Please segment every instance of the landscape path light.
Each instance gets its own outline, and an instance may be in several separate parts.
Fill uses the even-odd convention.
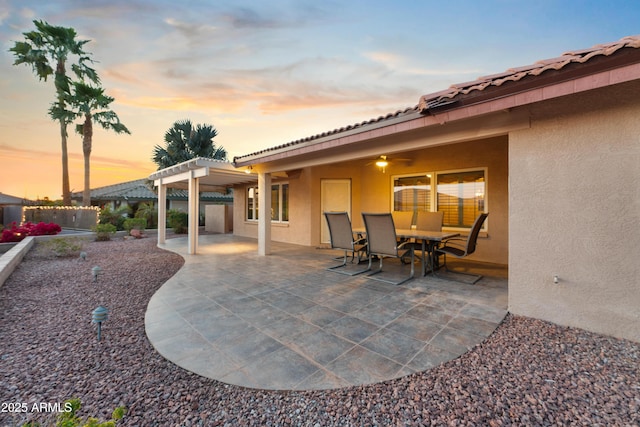
[[[102,269],[98,266],[94,266],[92,269],[92,274],[94,283],[95,282],[97,282],[97,280],[100,273],[101,275]]]
[[[92,315],[92,323],[97,323],[98,327],[97,332],[97,340],[100,341],[101,339],[101,324],[108,319],[108,309],[103,306],[99,306],[93,310]]]

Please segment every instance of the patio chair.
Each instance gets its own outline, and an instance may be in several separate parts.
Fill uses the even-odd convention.
[[[429,212],[419,211],[417,214],[416,225],[416,229],[420,230],[437,231],[442,231],[443,220],[444,216],[444,211],[433,212]]]
[[[332,249],[343,249],[344,253],[343,264],[328,268],[328,270],[337,272],[342,274],[355,275],[369,271],[366,269],[354,271],[342,270],[337,270],[347,266],[348,253],[351,252],[351,261],[353,264],[357,253],[358,259],[358,264],[362,261],[367,249],[366,238],[362,238],[354,239],[351,223],[347,212],[324,212],[329,229],[331,244]]]
[[[453,273],[456,275],[465,275],[473,278],[473,282],[465,282],[463,283],[474,284],[484,276],[464,272],[449,270],[446,264],[446,257],[449,255],[460,259],[468,256],[475,252],[478,235],[483,224],[489,213],[481,213],[476,219],[467,238],[458,237],[449,239],[443,242],[444,246],[435,249],[435,256],[444,255],[444,260],[443,267],[449,272]]]
[[[367,235],[367,239],[369,256],[369,263],[368,270],[372,270],[373,256],[378,257],[379,261],[379,269],[368,276],[373,279],[396,285],[401,284],[413,278],[415,273],[414,256],[413,248],[406,242],[398,244],[393,218],[391,214],[385,213],[362,213],[363,218]],[[402,259],[405,254],[410,254],[411,258],[410,276],[397,281],[392,280],[381,277],[372,277],[382,272],[383,268],[383,258],[390,257]]]
[[[414,215],[413,211],[393,211],[392,214],[394,225],[397,229],[411,229],[413,220],[413,215]]]
[[[393,211],[392,214],[394,225],[396,229],[411,229],[413,224],[413,218],[414,214],[413,211]],[[398,238],[398,243],[400,243],[410,240],[405,238]],[[405,259],[402,259],[402,262],[405,263]]]
[[[436,231],[440,232],[442,229],[444,215],[444,211],[432,212],[418,211],[416,221],[416,229],[419,230]],[[425,266],[426,256],[432,254],[427,254],[422,250],[423,246],[420,242],[413,242],[412,245],[415,251],[420,251],[421,253],[422,265]],[[431,257],[429,262],[433,262],[438,258]],[[432,271],[435,266],[431,266]],[[407,262],[404,258],[403,261]]]

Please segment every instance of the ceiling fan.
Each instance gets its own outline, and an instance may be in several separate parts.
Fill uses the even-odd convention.
[[[380,168],[384,174],[387,166],[391,163],[394,162],[409,162],[413,160],[409,158],[400,158],[390,157],[386,155],[379,155],[376,159],[369,162],[365,165],[368,166],[374,164],[379,168]]]

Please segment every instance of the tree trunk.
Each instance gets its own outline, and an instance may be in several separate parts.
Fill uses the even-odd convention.
[[[83,125],[83,145],[84,167],[84,178],[83,201],[83,206],[91,206],[90,183],[90,156],[92,148],[92,123],[91,114],[85,114],[85,121]]]
[[[65,122],[61,120],[60,123],[61,143],[62,159],[62,197],[64,206],[71,206],[70,184],[69,177],[68,161],[67,138],[67,127]]]
[[[68,157],[67,140],[67,125],[64,119],[60,119],[61,146],[62,156],[62,197],[64,206],[71,206],[70,182],[69,177]],[[59,81],[64,79],[66,75],[65,60],[61,58],[57,61],[56,70],[56,91],[58,99],[58,103],[61,110],[64,110],[65,106],[64,97],[64,90],[59,86]]]

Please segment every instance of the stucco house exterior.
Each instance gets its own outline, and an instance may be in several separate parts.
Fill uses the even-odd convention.
[[[417,105],[388,115],[234,158],[231,164],[200,158],[151,174],[162,202],[168,188],[177,185],[189,188],[189,210],[197,213],[197,188],[234,187],[234,234],[258,238],[258,253],[268,256],[271,240],[315,247],[329,241],[322,211],[343,210],[350,212],[354,227],[362,227],[361,212],[420,211],[445,211],[445,228],[465,232],[479,211],[489,212],[473,260],[509,265],[509,312],[619,337],[640,341],[640,268],[637,261],[640,250],[640,36],[634,36],[509,70],[419,97]],[[191,224],[188,253],[197,252],[197,227]],[[260,214],[263,206],[271,206],[271,215]],[[163,245],[165,229],[159,228],[159,244]],[[386,166],[375,165],[383,156]]]

